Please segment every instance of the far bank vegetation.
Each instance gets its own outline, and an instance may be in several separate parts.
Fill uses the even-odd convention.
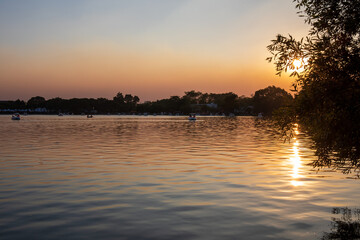
[[[0,109],[1,113],[20,112],[48,114],[66,113],[69,114],[167,114],[176,114],[183,115],[193,113],[208,115],[224,114],[227,115],[231,114],[238,115],[256,115],[261,112],[265,117],[271,115],[274,110],[290,105],[293,100],[293,96],[283,89],[273,86],[268,87],[257,91],[251,97],[241,96],[231,92],[227,93],[204,93],[192,90],[187,92],[182,96],[172,96],[169,98],[153,101],[148,101],[140,103],[140,97],[127,94],[118,93],[112,99],[102,98],[81,98],[63,99],[58,97],[49,99],[40,96],[32,97],[26,102],[22,100],[10,101],[0,101]]]

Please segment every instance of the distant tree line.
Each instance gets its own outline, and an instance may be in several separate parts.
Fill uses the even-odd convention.
[[[123,95],[120,91],[112,100],[104,98],[81,98],[63,99],[58,97],[46,100],[44,97],[38,96],[30,98],[27,102],[21,100],[11,101],[0,101],[0,109],[3,113],[9,110],[15,110],[39,113],[39,112],[52,114],[59,113],[82,114],[80,113],[91,114],[126,114],[143,113],[156,114],[160,113],[183,114],[195,113],[206,114],[212,114],[221,113],[228,114],[233,113],[237,115],[253,115],[261,112],[265,115],[271,115],[273,111],[281,107],[290,105],[293,99],[291,94],[280,88],[274,86],[270,86],[266,88],[256,91],[252,97],[239,96],[233,92],[216,94],[217,93],[204,93],[192,90],[187,92],[182,96],[171,96],[170,98],[153,101],[147,101],[141,104],[139,97],[128,94]]]

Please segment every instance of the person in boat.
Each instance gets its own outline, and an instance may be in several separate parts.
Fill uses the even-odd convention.
[[[196,115],[194,114],[190,114],[189,116],[189,120],[195,120],[196,119]]]
[[[13,114],[11,119],[14,120],[20,120],[20,114],[19,113],[15,113]]]

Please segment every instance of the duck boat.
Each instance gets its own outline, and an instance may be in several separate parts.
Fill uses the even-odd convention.
[[[14,113],[11,118],[13,120],[20,120],[20,114],[18,113]]]
[[[194,114],[190,114],[188,118],[189,121],[195,121],[196,119],[196,115]]]

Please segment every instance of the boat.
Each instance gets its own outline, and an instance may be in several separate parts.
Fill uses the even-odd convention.
[[[63,113],[58,113],[58,116],[63,116]]]
[[[259,115],[256,117],[261,118],[263,117],[263,116],[261,112],[257,114]]]
[[[20,120],[20,114],[18,113],[14,113],[11,118],[13,120]]]
[[[87,115],[87,118],[93,118],[93,115]]]
[[[190,114],[188,118],[189,121],[195,121],[196,119],[196,115],[194,114]]]

